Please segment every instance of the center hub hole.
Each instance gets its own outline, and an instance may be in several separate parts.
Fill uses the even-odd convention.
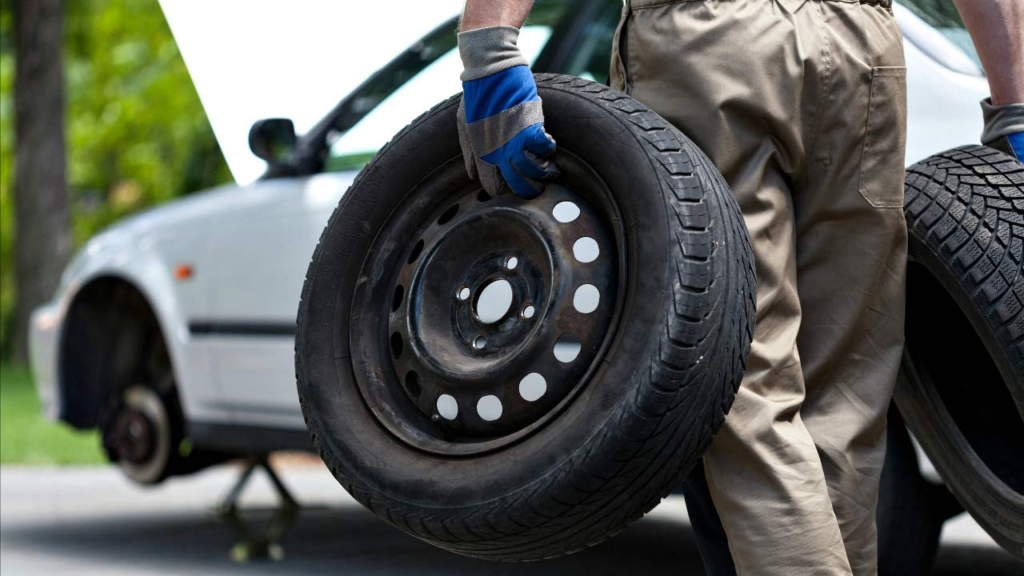
[[[507,280],[499,279],[486,285],[477,299],[475,310],[480,321],[486,324],[493,324],[505,317],[511,307],[513,299],[513,292],[511,284]]]

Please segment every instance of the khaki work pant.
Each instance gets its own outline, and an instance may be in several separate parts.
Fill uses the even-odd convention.
[[[877,561],[876,502],[885,448],[886,413],[895,383],[903,345],[906,244],[906,225],[902,212],[906,111],[906,81],[900,30],[888,8],[889,0],[627,0],[612,59],[612,83],[666,118],[696,142],[718,166],[737,197],[752,238],[758,283],[756,332],[744,379],[725,423],[705,457],[706,476],[739,574],[875,574]]]

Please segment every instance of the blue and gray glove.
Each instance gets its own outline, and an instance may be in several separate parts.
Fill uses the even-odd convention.
[[[1024,163],[1024,103],[1009,104],[996,106],[992,104],[990,99],[984,99],[981,104],[985,121],[985,125],[981,140],[985,145],[1002,151],[1015,157]]]
[[[503,180],[518,196],[532,199],[542,192],[540,181],[557,176],[557,169],[550,159],[555,150],[555,141],[544,131],[544,117],[534,78],[517,45],[519,30],[511,26],[496,26],[463,32],[458,35],[459,49],[465,69],[461,76],[463,83],[463,97],[458,113],[459,135],[467,171],[472,178],[479,179],[484,188],[493,195],[497,194]]]

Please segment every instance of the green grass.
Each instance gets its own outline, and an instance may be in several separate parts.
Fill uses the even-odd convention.
[[[100,464],[106,462],[96,431],[76,431],[66,425],[49,421],[42,416],[30,372],[24,368],[0,364],[0,464],[49,465],[72,464]]]

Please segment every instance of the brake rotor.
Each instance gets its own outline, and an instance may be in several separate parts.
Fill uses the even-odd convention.
[[[157,392],[146,386],[138,385],[126,389],[123,394],[123,407],[115,422],[115,445],[118,451],[118,464],[128,477],[141,483],[151,483],[160,478],[168,465],[172,451],[171,425],[165,404]]]

